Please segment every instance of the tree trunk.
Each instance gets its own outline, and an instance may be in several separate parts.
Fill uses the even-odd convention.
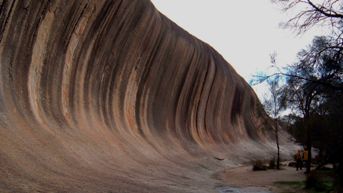
[[[311,171],[311,167],[312,157],[311,153],[312,147],[311,130],[311,129],[307,124],[306,122],[306,131],[307,143],[306,143],[308,154],[308,159],[306,163],[306,174],[308,174],[309,175]]]
[[[311,151],[312,149],[312,142],[311,133],[312,135],[311,128],[309,126],[309,111],[307,111],[304,118],[306,130],[306,146],[308,153],[308,158],[306,164],[306,172],[305,170],[307,180],[306,181],[306,188],[312,188],[313,184],[311,181],[310,177],[312,157]]]
[[[278,127],[277,120],[275,120],[275,133],[277,148],[277,160],[276,167],[279,171],[280,167],[280,151],[279,142],[278,131]]]
[[[336,191],[339,193],[343,192],[343,173],[342,158],[340,158],[340,160],[338,164],[339,164],[337,170],[336,184],[335,183],[336,187]]]
[[[338,193],[342,193],[343,191],[343,156],[339,156],[337,166],[335,170],[337,171],[336,184],[336,188]],[[340,145],[339,145],[337,150],[339,150],[336,152],[342,152],[343,148],[342,143],[342,137],[341,140],[338,141]],[[342,132],[341,134],[338,135],[342,136]]]

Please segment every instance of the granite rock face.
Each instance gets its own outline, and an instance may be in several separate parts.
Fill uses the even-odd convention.
[[[270,155],[274,151],[273,136],[269,121],[252,89],[215,50],[186,32],[157,11],[149,0],[60,0],[56,1],[20,0],[0,0],[0,192],[141,192],[213,192],[216,181],[208,176],[223,167],[231,166]]]

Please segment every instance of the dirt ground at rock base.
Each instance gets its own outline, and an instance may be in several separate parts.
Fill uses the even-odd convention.
[[[247,188],[254,189],[258,190],[262,188],[273,193],[281,193],[285,190],[274,184],[277,182],[288,182],[301,181],[305,180],[304,170],[295,171],[297,170],[293,167],[283,166],[281,170],[277,170],[255,171],[252,170],[252,166],[244,166],[240,167],[227,169],[216,174],[215,173],[215,178],[216,178],[222,181],[230,187],[239,188]]]

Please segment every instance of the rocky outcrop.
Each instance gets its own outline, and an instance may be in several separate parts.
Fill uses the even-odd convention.
[[[221,167],[233,165],[268,155],[273,149],[272,134],[268,125],[268,119],[252,89],[214,49],[190,35],[157,11],[149,0],[60,0],[56,1],[2,0],[0,4],[0,192],[7,192],[176,192],[212,192],[216,182],[208,176]]]

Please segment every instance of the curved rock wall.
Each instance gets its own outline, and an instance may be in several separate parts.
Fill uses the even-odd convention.
[[[187,33],[158,12],[149,0],[63,0],[53,1],[1,0],[0,5],[0,192],[7,192],[211,192],[216,181],[208,176],[222,167],[236,164],[270,154],[273,145],[270,129],[265,127],[268,119],[252,89],[214,49]]]

